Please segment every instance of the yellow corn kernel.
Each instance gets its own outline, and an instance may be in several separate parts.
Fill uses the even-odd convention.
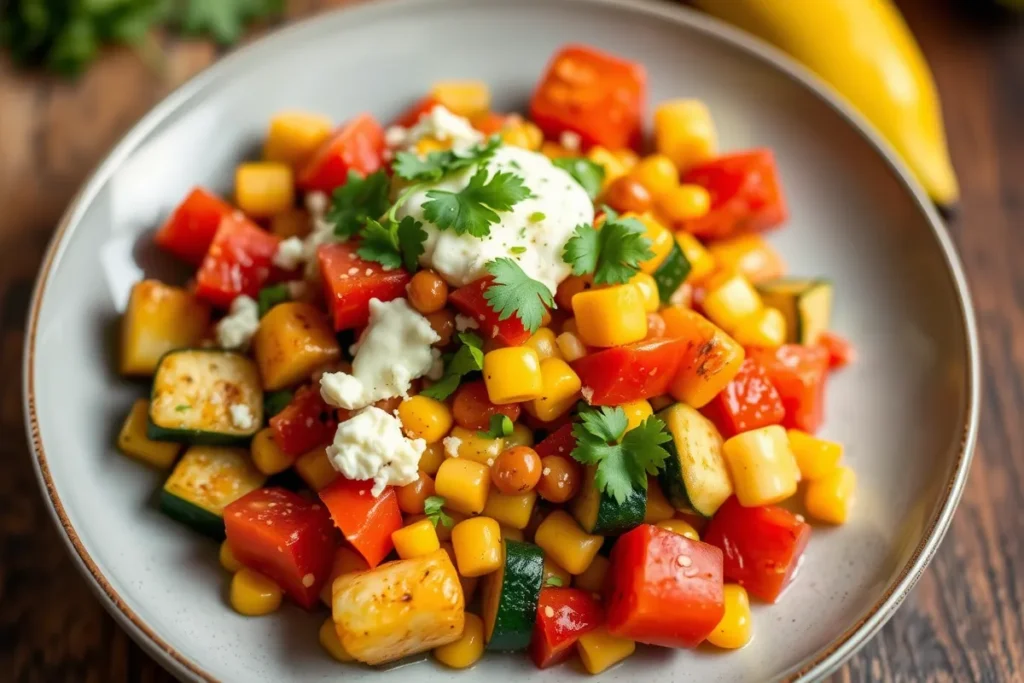
[[[682,184],[672,189],[657,200],[656,207],[660,215],[670,224],[676,226],[686,221],[702,218],[711,210],[711,197],[707,190],[700,186],[692,184]]]
[[[624,168],[627,174],[637,165],[640,159],[638,154],[631,149],[627,148],[616,149],[614,153],[616,157],[620,162]]]
[[[476,577],[485,575],[497,569],[502,564],[502,537],[499,523],[491,518],[482,516],[468,519],[457,524],[452,531],[452,543],[456,557],[459,575],[466,577]]]
[[[219,551],[219,560],[222,567],[229,572],[233,574],[241,570],[243,566],[234,554],[226,539],[221,544]]]
[[[423,519],[397,530],[393,532],[391,537],[396,551],[401,559],[408,559],[428,555],[440,548],[440,543],[433,523],[427,519]]]
[[[292,207],[294,203],[294,181],[292,168],[285,164],[274,162],[251,162],[242,164],[237,168],[235,178],[235,188],[236,202],[239,208],[251,216],[260,218],[273,216]]]
[[[293,467],[306,484],[314,491],[318,492],[334,481],[339,475],[328,458],[324,446],[303,454],[295,462]]]
[[[488,495],[487,502],[482,514],[487,517],[491,517],[507,527],[519,530],[525,529],[528,525],[535,506],[538,493],[534,490],[519,494],[503,494],[493,488]]]
[[[503,525],[501,527],[501,535],[503,539],[521,542],[525,541],[525,533],[520,529],[513,528]],[[485,515],[486,513],[486,507],[485,509]]]
[[[575,317],[571,317],[564,321],[561,328],[561,332],[573,334],[578,336],[578,326]]]
[[[645,236],[650,242],[650,249],[653,253],[652,257],[639,263],[639,267],[642,272],[650,274],[656,271],[672,251],[674,244],[673,234],[659,221],[652,215],[648,213],[640,215],[625,213],[623,218],[634,218],[640,221],[645,227]]]
[[[738,272],[754,284],[782,277],[785,273],[785,265],[780,255],[762,236],[755,234],[748,234],[711,243],[708,248],[719,268],[732,272]]]
[[[132,406],[119,434],[117,442],[119,448],[124,454],[161,469],[169,469],[174,463],[181,450],[181,444],[170,442],[155,441],[148,438],[147,431],[149,408],[149,401],[145,399],[138,399]]]
[[[640,425],[644,420],[653,415],[653,409],[650,403],[646,400],[641,399],[622,404],[619,407],[625,412],[627,420],[627,425],[626,432]]]
[[[398,418],[402,422],[404,434],[411,439],[422,439],[427,443],[435,443],[441,440],[451,430],[453,423],[453,418],[451,410],[445,403],[422,395],[417,395],[405,400],[398,406]]]
[[[573,586],[592,593],[601,593],[603,589],[610,562],[607,558],[601,555],[596,555],[588,568],[582,573],[575,577],[573,582]]]
[[[435,475],[445,458],[445,449],[443,443],[438,442],[431,444],[427,444],[423,454],[420,459],[419,464],[419,470],[431,476]]]
[[[591,674],[597,674],[602,672],[633,654],[636,646],[634,641],[614,636],[608,633],[607,628],[603,625],[580,636],[576,643],[579,656],[587,672]]]
[[[236,612],[248,616],[260,616],[274,612],[280,607],[282,600],[282,590],[272,580],[261,574],[244,567],[233,575],[230,587],[230,603]]]
[[[355,660],[344,648],[338,636],[335,624],[332,618],[328,617],[323,623],[319,630],[319,640],[322,647],[336,660],[342,662],[351,662]]]
[[[335,552],[329,576],[322,589],[320,595],[321,601],[330,607],[332,603],[333,585],[335,580],[342,575],[369,570],[369,566],[365,559],[358,553],[348,546],[340,546]],[[411,524],[412,520],[405,520]]]
[[[600,549],[604,539],[600,536],[587,534],[580,528],[575,519],[564,510],[556,510],[545,518],[535,533],[535,543],[543,549],[547,555],[573,575],[579,575],[587,569]]]
[[[695,528],[689,523],[684,520],[676,518],[659,521],[656,525],[657,526],[695,541],[700,541],[699,534]]]
[[[736,495],[742,506],[750,507],[777,503],[792,496],[796,491],[800,473],[784,429],[776,424],[742,433],[732,437],[723,443],[723,453],[732,476]]]
[[[787,434],[790,446],[795,458],[803,480],[813,481],[828,475],[838,467],[843,453],[843,448],[842,444],[818,438],[800,430],[788,429]]]
[[[709,252],[695,236],[685,232],[676,232],[675,237],[676,241],[690,265],[691,269],[687,276],[686,281],[692,283],[699,282],[712,273],[716,267],[715,261]]]
[[[273,438],[274,430],[268,427],[259,431],[253,438],[250,446],[253,463],[258,470],[268,476],[282,472],[291,466],[293,459],[282,451]]]
[[[484,650],[484,629],[482,619],[475,614],[466,613],[464,629],[460,638],[453,642],[435,649],[432,654],[440,662],[449,668],[460,669],[468,668],[474,664],[482,657]]]
[[[630,176],[642,185],[656,199],[678,186],[679,182],[678,170],[672,160],[664,154],[653,154],[643,158],[630,172]]]
[[[810,482],[805,493],[805,507],[811,516],[821,521],[834,524],[842,524],[847,521],[854,502],[856,485],[856,476],[853,470],[846,466],[839,466],[821,478]]]
[[[526,341],[525,345],[532,348],[536,351],[538,358],[542,361],[548,358],[560,358],[561,355],[556,343],[556,336],[553,330],[547,327],[541,327]]]
[[[484,355],[483,374],[489,400],[498,405],[521,402],[541,397],[543,390],[543,381],[540,369],[540,360],[534,348],[522,346],[515,346],[492,350]]]
[[[463,458],[449,458],[443,462],[437,472],[435,480],[435,493],[445,498],[445,507],[467,515],[481,514],[485,506],[490,487],[490,470],[488,466]]]
[[[467,429],[456,425],[451,431],[450,436],[444,440],[446,456],[468,459],[484,465],[490,466],[506,447],[505,439],[501,437],[495,438],[490,438],[476,430]]]
[[[724,613],[722,618],[715,628],[707,637],[708,642],[718,647],[726,649],[737,649],[747,644],[751,636],[751,615],[748,595],[744,587],[736,584],[725,584],[724,589]]]
[[[579,377],[565,361],[559,358],[548,358],[541,361],[540,366],[543,386],[543,390],[540,396],[524,406],[529,413],[541,421],[548,422],[552,421],[565,413],[573,407],[580,397],[581,381]]]
[[[648,478],[647,501],[644,523],[651,524],[655,524],[673,518],[675,514],[675,509],[668,501],[656,479]]]
[[[745,347],[751,346],[762,347],[777,347],[785,343],[787,332],[787,322],[784,315],[778,308],[766,307],[739,324],[732,334],[737,343]]]
[[[599,289],[594,289],[581,292],[572,297],[579,337],[587,346],[606,347],[624,345],[644,339],[647,333],[647,318],[643,305],[643,298],[638,288],[630,283]]]
[[[543,134],[539,127],[529,121],[519,120],[507,125],[501,134],[502,140],[506,145],[519,147],[533,151],[539,150],[543,142]]]
[[[512,433],[504,438],[505,447],[508,448],[515,446],[526,446],[531,447],[534,445],[535,439],[533,430],[521,423],[515,423],[513,427]]]
[[[708,289],[703,304],[704,311],[710,320],[727,332],[735,331],[740,325],[763,309],[763,303],[760,296],[748,280],[738,273],[727,273],[712,279],[708,284]]]
[[[540,150],[542,154],[550,159],[554,159],[572,156],[574,153],[561,145],[554,142],[546,141],[542,143]]]
[[[587,350],[585,345],[576,333],[570,332],[563,332],[555,339],[562,357],[567,362],[572,362],[587,355]]]
[[[663,102],[654,111],[654,125],[655,147],[658,152],[669,157],[680,171],[684,171],[695,165],[713,158],[717,153],[717,134],[707,106],[703,102],[696,100],[677,99]]]
[[[452,525],[448,526],[442,522],[436,525],[435,531],[443,549],[447,543],[450,547],[451,533],[452,529],[455,525],[464,520],[466,516],[451,509],[446,503],[445,508],[445,512],[452,520]],[[415,515],[404,515],[404,524],[409,525],[428,518],[422,514]],[[452,561],[454,565],[454,555],[452,555]]]
[[[602,189],[606,188],[615,180],[625,175],[628,170],[617,156],[606,148],[599,146],[593,146],[587,154],[587,158],[601,166],[604,170],[604,177]]]
[[[542,586],[569,587],[572,580],[572,575],[562,567],[545,555],[543,567],[543,573]]]
[[[333,122],[327,116],[303,112],[282,112],[271,119],[268,132],[263,149],[263,160],[270,162],[279,162],[294,167],[302,163],[324,142],[329,138],[334,128]]]
[[[650,313],[659,311],[661,302],[657,284],[654,279],[650,274],[641,271],[636,273],[628,282],[638,288],[642,296],[645,312]]]
[[[436,82],[431,89],[430,95],[447,109],[458,116],[472,118],[487,113],[490,108],[491,97],[488,85],[484,81],[472,80],[453,81]]]
[[[415,143],[414,150],[417,155],[423,157],[431,153],[450,149],[451,145],[451,141],[441,141],[431,136],[425,136]]]

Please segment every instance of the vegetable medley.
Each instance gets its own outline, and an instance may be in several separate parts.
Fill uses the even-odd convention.
[[[760,234],[781,224],[788,215],[773,154],[766,149],[719,153],[711,114],[699,100],[662,101],[654,110],[652,152],[640,157],[646,80],[643,66],[580,45],[555,54],[530,101],[529,116],[493,112],[483,82],[443,82],[386,129],[368,113],[336,126],[325,115],[285,112],[271,120],[261,159],[237,167],[233,204],[203,187],[192,191],[155,234],[159,246],[198,269],[185,288],[146,279],[134,287],[123,322],[121,371],[153,380],[151,397],[134,404],[119,437],[124,453],[170,472],[159,499],[165,514],[222,542],[220,561],[231,574],[230,603],[242,615],[273,613],[286,596],[305,610],[330,609],[319,639],[336,659],[378,665],[429,650],[450,668],[469,667],[487,650],[525,651],[541,669],[577,656],[594,675],[630,656],[637,646],[739,648],[752,637],[750,599],[773,604],[793,579],[812,530],[797,508],[819,523],[842,524],[850,514],[856,480],[838,444],[818,438],[827,376],[853,358],[850,345],[828,329],[833,287],[825,278],[785,278],[783,261]]]

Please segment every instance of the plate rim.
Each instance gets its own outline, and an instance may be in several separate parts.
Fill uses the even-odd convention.
[[[953,472],[919,543],[898,574],[867,612],[806,662],[784,674],[783,681],[815,680],[835,670],[880,630],[904,600],[934,556],[948,530],[967,481],[979,430],[981,385],[980,354],[976,317],[963,265],[949,231],[916,179],[886,140],[826,82],[780,50],[758,38],[693,9],[661,0],[546,0],[567,5],[606,6],[655,17],[728,44],[762,61],[802,86],[846,121],[882,158],[925,217],[940,250],[956,293],[967,356],[965,384],[967,391],[966,418]],[[284,43],[326,16],[355,12],[380,13],[449,2],[445,0],[354,0],[349,4],[312,15],[274,30],[218,60],[168,94],[137,121],[100,162],[68,204],[49,241],[33,288],[23,345],[22,404],[36,478],[48,504],[48,511],[77,567],[105,608],[137,643],[174,675],[208,683],[221,682],[195,661],[170,645],[129,607],[98,568],[69,519],[52,479],[40,433],[35,394],[35,344],[39,316],[49,278],[88,206],[113,173],[148,136],[191,99],[274,42]]]

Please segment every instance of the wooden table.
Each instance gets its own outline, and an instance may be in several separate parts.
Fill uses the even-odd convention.
[[[945,0],[907,0],[901,3],[933,66],[944,101],[952,152],[964,190],[961,212],[950,226],[971,277],[982,338],[985,380],[980,443],[970,481],[948,538],[911,596],[884,630],[835,676],[841,681],[1024,681],[1024,420],[1024,229],[1024,62],[1024,27],[982,25],[953,14]],[[5,463],[0,488],[0,676],[19,683],[59,681],[109,683],[172,680],[119,629],[88,590],[63,548],[38,492],[23,431],[20,380],[24,325],[33,281],[45,247],[61,213],[84,178],[122,134],[163,95],[217,58],[219,51],[203,43],[181,42],[164,37],[159,42],[167,61],[158,74],[127,50],[112,50],[76,84],[17,74],[0,60],[0,378],[0,459]],[[288,4],[293,18],[346,0],[294,0]]]

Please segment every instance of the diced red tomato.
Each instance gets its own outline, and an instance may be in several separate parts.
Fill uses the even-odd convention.
[[[422,116],[430,111],[439,104],[438,100],[432,96],[429,95],[422,98],[399,116],[391,125],[406,128],[411,127],[417,123]]]
[[[688,648],[695,647],[714,630],[724,613],[723,553],[719,548],[649,524],[644,524],[621,536],[612,550],[605,605],[608,631],[613,635],[652,645]]]
[[[335,133],[316,150],[297,175],[297,184],[302,190],[330,192],[346,182],[350,171],[355,171],[365,176],[379,170],[383,164],[385,145],[383,128],[370,114],[361,114],[342,125]]]
[[[818,343],[827,350],[829,355],[829,365],[830,369],[839,369],[848,365],[856,360],[856,350],[849,340],[836,333],[829,331],[825,331],[821,336]]]
[[[256,297],[259,291],[270,278],[274,269],[272,262],[280,241],[279,237],[262,229],[241,213],[236,211],[222,218],[219,227],[196,275],[196,295],[221,308],[227,308],[238,295]]]
[[[671,338],[660,338],[601,350],[583,357],[572,363],[572,368],[581,379],[584,398],[592,405],[617,405],[636,400],[646,399],[666,393],[679,368],[687,349],[687,340]]]
[[[641,121],[646,91],[646,71],[641,64],[624,60],[584,45],[569,45],[555,55],[531,99],[530,118],[538,125],[548,138],[557,140],[565,131],[579,134],[585,147],[599,145],[612,149],[634,146],[639,142]]]
[[[707,239],[721,239],[747,233],[761,232],[776,227],[786,220],[788,213],[773,153],[768,149],[757,149],[749,151],[722,156],[688,170],[681,182],[703,186],[711,196],[711,209],[705,216],[683,222],[679,227],[697,236]]]
[[[482,431],[489,431],[492,418],[496,415],[504,415],[514,422],[519,419],[521,412],[521,405],[517,403],[498,405],[490,401],[485,382],[481,379],[475,381],[462,383],[456,391],[451,406],[452,412],[458,425],[466,429]]]
[[[309,610],[317,603],[320,591],[329,575],[337,543],[329,515],[321,505],[309,501],[290,491],[278,488],[267,488],[251,492],[225,507],[224,517],[227,540],[234,554],[242,564],[271,578],[297,603]]]
[[[268,422],[274,431],[273,436],[275,442],[284,453],[295,458],[316,448],[332,441],[338,422],[335,410],[324,401],[318,389],[312,386],[304,386],[297,390],[291,402]]]
[[[744,507],[732,496],[719,509],[709,524],[703,536],[704,541],[721,549],[724,554],[724,577],[743,585],[750,594],[768,602],[774,602],[794,577],[801,556],[810,537],[811,527],[789,511],[776,506]]]
[[[538,602],[537,616],[529,650],[531,657],[538,668],[543,669],[565,661],[573,654],[573,646],[580,636],[596,628],[602,621],[602,611],[598,602],[587,591],[571,588],[542,588]]]
[[[576,437],[572,434],[572,424],[564,424],[551,433],[545,438],[534,446],[534,449],[541,458],[551,455],[562,455],[568,457],[573,449],[575,449],[577,442]]]
[[[340,477],[319,492],[321,500],[327,507],[334,522],[350,545],[363,556],[371,568],[376,567],[394,548],[391,538],[392,533],[402,527],[402,516],[393,487],[386,487],[378,497],[371,496],[372,481],[353,481]]]
[[[237,210],[230,204],[213,193],[198,186],[180,204],[153,237],[157,245],[192,265],[198,266],[203,260],[211,244],[223,218],[232,214]]]
[[[474,128],[484,135],[488,136],[500,133],[508,122],[508,116],[506,115],[493,112],[488,112],[472,119],[472,124]]]
[[[764,367],[770,380],[780,395],[785,411],[784,426],[815,434],[823,422],[825,387],[829,366],[829,352],[824,346],[806,346],[795,344],[787,344],[776,348],[747,348],[747,356],[756,360]]]
[[[700,411],[715,423],[724,438],[729,438],[739,433],[766,426],[780,424],[785,416],[785,410],[780,396],[768,377],[767,373],[757,360],[748,357],[743,362],[737,374],[715,398]]]
[[[356,252],[357,247],[351,243],[337,243],[319,246],[318,257],[324,288],[325,298],[337,331],[365,326],[369,319],[369,301],[374,298],[386,302],[405,296],[410,274],[404,269],[385,270],[379,263],[363,260]]]
[[[531,335],[523,326],[519,318],[515,316],[499,321],[499,315],[489,305],[484,293],[493,282],[493,277],[487,276],[457,289],[450,294],[449,301],[456,310],[478,322],[480,326],[478,330],[483,336],[492,338],[507,346],[522,345]]]

